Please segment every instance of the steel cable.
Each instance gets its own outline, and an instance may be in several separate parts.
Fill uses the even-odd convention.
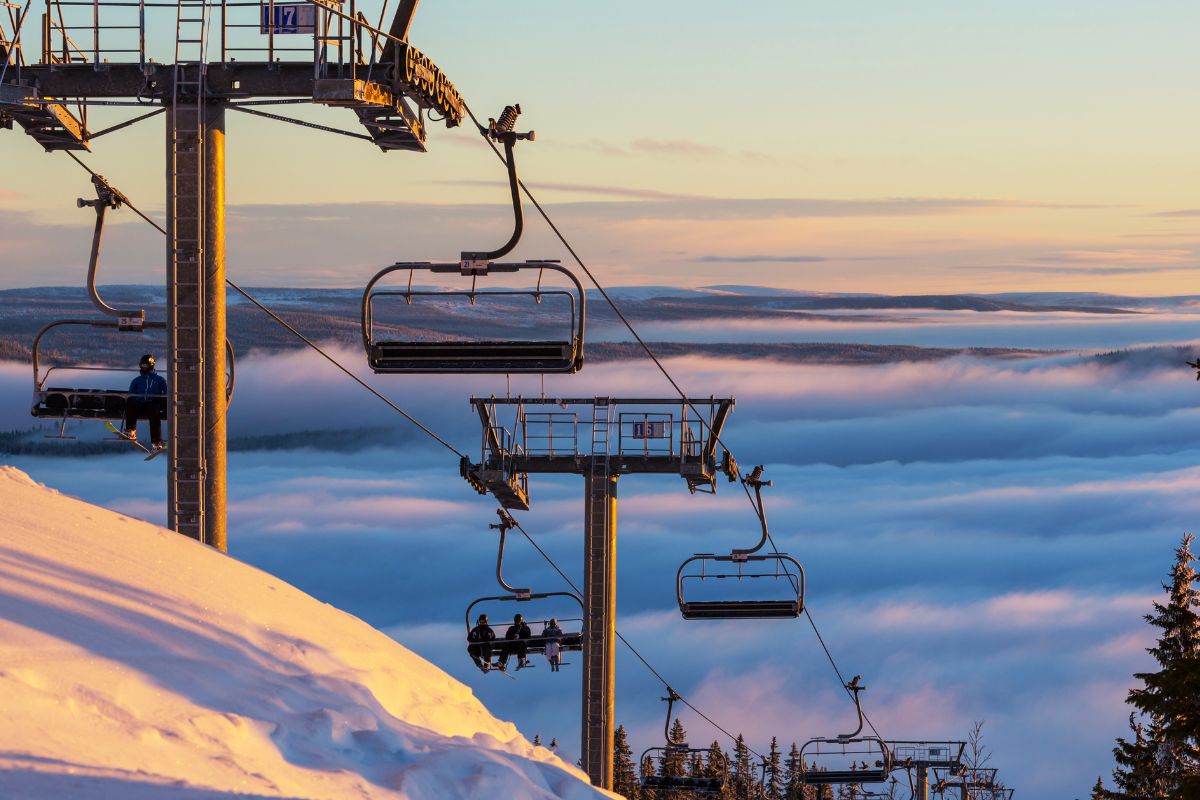
[[[708,429],[715,440],[728,451],[732,451],[706,421],[676,380],[669,372],[596,277],[524,182],[518,179],[518,184],[525,195],[535,207],[543,219],[630,333],[684,402],[696,415],[701,425]],[[852,697],[840,670],[824,642],[812,616],[808,613],[808,618],[844,690]],[[486,135],[486,131],[464,100],[464,108],[485,141],[502,162],[508,163],[493,141]],[[763,515],[744,480],[739,480],[756,517],[765,526]],[[774,551],[779,551],[768,529],[767,537]],[[875,727],[864,714],[873,731],[879,736]],[[742,478],[738,469],[737,477]]]
[[[369,385],[234,282],[226,278],[226,283],[250,302],[357,383],[440,444],[461,458],[464,454],[403,409]],[[631,333],[703,425],[708,428],[720,444],[725,445],[706,422],[679,385],[664,367],[554,223],[523,182],[518,181],[522,190]],[[582,593],[578,587],[518,522],[517,528],[540,554],[574,591]],[[672,686],[620,632],[616,631],[617,637],[652,674],[667,687]],[[844,678],[807,608],[806,614],[831,665],[845,689]],[[684,698],[680,697],[681,702],[716,729],[732,740],[737,740],[729,731]],[[126,199],[126,205],[140,217],[165,236],[166,230]],[[98,174],[69,151],[64,151],[77,163],[92,176]],[[752,498],[744,480],[740,482],[760,521],[762,516]],[[878,732],[864,712],[864,717],[878,737]],[[762,759],[762,754],[746,746],[751,753]],[[777,548],[768,530],[767,535],[773,549]],[[469,115],[479,125],[474,115],[464,103]],[[503,157],[489,140],[496,153],[503,161]]]

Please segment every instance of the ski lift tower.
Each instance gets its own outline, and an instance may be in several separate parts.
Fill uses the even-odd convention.
[[[425,151],[426,112],[434,111],[451,127],[463,120],[463,99],[441,71],[406,40],[418,0],[400,0],[388,30],[372,25],[353,0],[41,0],[35,13],[32,0],[0,0],[0,128],[21,128],[46,150],[90,151],[92,139],[166,111],[167,302],[169,421],[168,525],[177,531],[222,550],[226,549],[225,512],[225,119],[228,108],[273,117],[246,105],[307,102],[349,109],[361,126],[361,132],[335,131],[371,142],[383,150]],[[129,105],[153,112],[97,133],[88,128],[88,107],[94,105]]]
[[[916,770],[916,781],[913,800],[930,800],[930,770],[946,770],[950,776],[959,776],[964,768],[963,757],[967,743],[960,741],[889,741],[887,744],[892,754],[894,767],[898,769]]]
[[[610,790],[613,785],[613,747],[615,698],[617,479],[625,473],[678,474],[692,491],[714,492],[717,474],[734,472],[727,457],[720,466],[715,455],[720,433],[735,402],[733,398],[667,399],[566,398],[562,399],[497,398],[471,399],[483,427],[480,462],[463,457],[462,475],[480,494],[491,492],[505,509],[529,510],[528,474],[578,474],[584,478],[584,623],[581,762],[593,785]]]

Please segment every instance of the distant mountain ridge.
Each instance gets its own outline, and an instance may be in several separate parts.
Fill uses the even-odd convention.
[[[921,311],[1034,313],[1063,312],[1100,315],[1139,314],[1145,308],[1172,304],[1184,308],[1193,298],[1127,298],[1112,296],[1033,294],[1014,296],[836,294],[725,286],[689,290],[666,287],[617,287],[610,291],[627,317],[640,327],[663,323],[705,323],[709,338],[718,338],[722,320],[841,323],[913,323],[920,318],[884,313]],[[423,298],[411,305],[393,297],[390,307],[377,310],[377,322],[393,335],[417,341],[438,339],[461,340],[481,337],[522,339],[562,337],[566,317],[551,301],[536,306],[530,298],[503,297],[471,306],[463,298],[437,299]],[[672,355],[710,355],[816,363],[878,363],[945,358],[968,353],[960,349],[771,342],[764,332],[765,341],[741,345],[674,341],[656,342],[657,351]],[[248,290],[314,340],[361,348],[361,290],[255,286]],[[83,287],[33,287],[0,291],[0,360],[26,360],[35,335],[46,323],[63,318],[99,319]],[[71,361],[88,358],[131,362],[162,336],[109,335],[83,326],[58,327],[43,343],[43,354],[50,361],[68,353]],[[294,351],[301,343],[238,294],[228,294],[228,333],[238,353]],[[587,293],[589,361],[639,359],[642,352],[624,345],[628,337],[619,320],[597,292]],[[145,308],[150,319],[164,319],[164,288],[152,285],[103,286],[102,295],[113,305]],[[980,348],[968,354],[981,357],[1018,357],[1036,355],[1036,351],[1005,348]]]

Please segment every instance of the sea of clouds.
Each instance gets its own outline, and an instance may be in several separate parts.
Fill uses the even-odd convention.
[[[1152,631],[1141,621],[1167,572],[1173,547],[1200,511],[1197,385],[1186,367],[1138,358],[1112,363],[1068,353],[1035,360],[956,359],[880,366],[816,366],[689,357],[667,362],[673,374],[696,395],[737,395],[725,438],[743,465],[767,464],[767,509],[776,543],[806,566],[811,613],[846,677],[864,675],[866,709],[886,738],[960,738],[979,719],[1002,773],[1027,798],[1080,796],[1110,767],[1112,739],[1123,732],[1130,673],[1148,668]],[[231,437],[321,429],[378,428],[378,436],[356,452],[234,451],[229,456],[229,552],[365,619],[469,683],[495,712],[576,757],[580,701],[577,664],[554,676],[543,665],[513,681],[477,673],[463,651],[464,611],[473,598],[496,593],[493,505],[459,479],[457,459],[310,353],[243,358],[229,421]],[[761,752],[775,735],[785,744],[853,729],[853,712],[808,622],[683,622],[674,606],[676,568],[691,552],[716,552],[757,542],[758,531],[743,493],[723,482],[716,496],[689,495],[682,480],[668,476],[630,476],[620,479],[618,627],[679,692]],[[6,459],[51,486],[156,522],[164,521],[164,459],[148,464],[120,453],[84,459],[16,457]],[[461,450],[477,458],[480,435],[469,396],[543,391],[537,377],[371,377],[367,379]],[[532,477],[533,510],[519,517],[573,580],[581,581],[582,482],[576,477]],[[590,365],[577,376],[547,376],[548,396],[670,396],[669,385],[645,362]],[[651,746],[661,734],[663,686],[623,648],[618,655],[618,720],[630,729],[635,747]],[[544,591],[565,585],[527,543],[516,539],[504,564],[510,582]],[[19,421],[28,403],[28,367],[0,364],[0,414]],[[720,735],[687,710],[682,717],[695,746]],[[360,352],[341,352],[338,356],[362,373]]]

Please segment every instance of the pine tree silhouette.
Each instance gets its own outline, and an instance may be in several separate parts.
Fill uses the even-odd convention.
[[[614,734],[614,791],[630,800],[641,800],[641,791],[640,784],[632,757],[632,752],[628,742],[626,730],[619,724]]]
[[[1118,738],[1113,753],[1117,766],[1113,773],[1114,782],[1122,792],[1108,795],[1113,798],[1127,796],[1144,800],[1166,800],[1168,795],[1162,783],[1157,761],[1157,756],[1162,746],[1161,731],[1154,725],[1149,729],[1131,713],[1128,721],[1133,735],[1130,739]]]
[[[784,800],[785,787],[781,754],[778,743],[777,738],[773,736],[769,748],[764,779],[764,793],[767,800]]]

